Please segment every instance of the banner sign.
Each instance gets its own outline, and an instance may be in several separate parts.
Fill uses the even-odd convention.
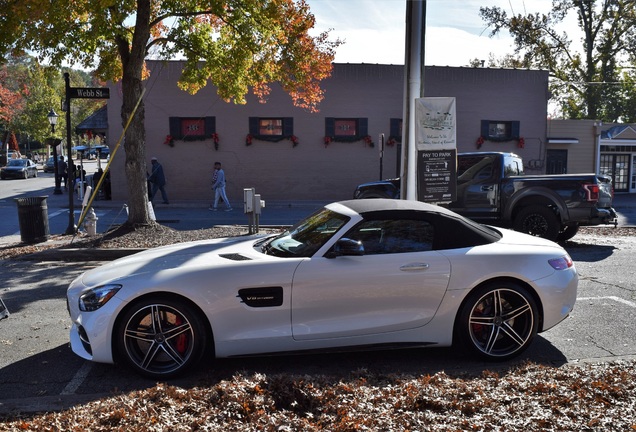
[[[418,197],[418,201],[431,202],[450,202],[456,199],[457,156],[456,143],[456,113],[454,97],[439,97],[435,98],[420,98],[415,100],[416,106],[416,133]]]

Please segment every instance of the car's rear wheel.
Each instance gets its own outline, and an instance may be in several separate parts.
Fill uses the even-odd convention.
[[[198,362],[205,350],[208,340],[207,332],[202,320],[188,303],[180,299],[144,299],[131,306],[118,321],[114,336],[118,356],[138,372],[154,379],[163,379],[179,375]]]
[[[560,229],[560,222],[553,210],[546,206],[537,205],[533,205],[522,208],[515,218],[513,228],[517,231],[523,232],[528,234],[545,238],[556,242]]]
[[[464,303],[460,312],[457,325],[458,337],[464,347],[486,359],[493,360],[506,360],[520,354],[529,346],[537,333],[539,320],[536,302],[526,289],[517,283],[510,281],[492,283],[471,293]]]

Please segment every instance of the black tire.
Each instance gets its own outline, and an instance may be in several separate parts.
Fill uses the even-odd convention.
[[[576,225],[569,225],[564,228],[557,236],[557,241],[562,242],[569,240],[576,235],[579,229],[579,224],[574,224]]]
[[[208,344],[208,335],[203,321],[187,302],[176,299],[157,299],[147,298],[135,303],[125,311],[118,321],[113,337],[117,356],[140,374],[155,379],[164,379],[176,376],[195,366],[200,360]]]
[[[538,331],[539,316],[536,302],[526,289],[512,281],[490,283],[472,292],[465,301],[459,313],[456,328],[457,339],[463,347],[485,359],[500,361],[508,360],[522,353],[532,342]]]
[[[516,231],[523,232],[528,234],[545,238],[549,240],[556,241],[560,230],[560,222],[553,210],[546,206],[537,205],[533,205],[522,208],[514,219],[513,227]]]

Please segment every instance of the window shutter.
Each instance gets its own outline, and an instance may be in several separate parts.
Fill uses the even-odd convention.
[[[181,119],[178,117],[169,117],[169,124],[170,134],[173,138],[174,139],[181,139],[183,138],[181,128]]]
[[[484,137],[482,138],[487,139],[489,136],[489,129],[490,121],[488,120],[482,120],[481,123],[481,137]]]
[[[205,117],[204,120],[205,134],[204,132],[205,137],[209,138],[210,137],[216,132],[216,118],[214,117]]]
[[[362,138],[368,135],[368,118],[359,118],[357,122],[358,124],[358,128],[357,135]]]
[[[249,117],[249,133],[252,135],[258,135],[259,133],[259,118],[257,117]]]
[[[325,136],[329,137],[333,137],[335,134],[335,118],[330,117],[326,117],[328,118],[325,118]]]
[[[400,124],[402,120],[403,119],[395,118],[391,118],[390,121],[390,136],[401,141]]]
[[[516,139],[518,139],[520,136],[520,122],[518,121],[512,121],[511,124],[511,138]]]
[[[293,121],[293,117],[285,117],[287,118],[283,118],[283,136],[287,137],[291,137],[294,133]]]

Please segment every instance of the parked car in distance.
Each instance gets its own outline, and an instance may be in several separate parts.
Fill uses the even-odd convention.
[[[354,348],[446,346],[454,344],[488,360],[507,360],[522,353],[538,334],[560,323],[573,309],[577,295],[578,275],[572,260],[560,245],[545,239],[510,230],[481,225],[441,207],[416,201],[378,199],[345,201],[329,204],[283,233],[196,241],[150,249],[88,271],[74,280],[66,292],[72,324],[70,338],[72,350],[84,359],[106,363],[120,362],[149,377],[162,379],[186,372],[207,354],[218,357]]]
[[[0,169],[0,177],[2,180],[12,178],[26,179],[30,177],[37,177],[38,171],[37,166],[32,160],[28,159],[9,159],[6,166]]]
[[[45,164],[43,166],[43,172],[48,173],[54,173],[55,169],[55,161],[53,156],[49,157]]]

